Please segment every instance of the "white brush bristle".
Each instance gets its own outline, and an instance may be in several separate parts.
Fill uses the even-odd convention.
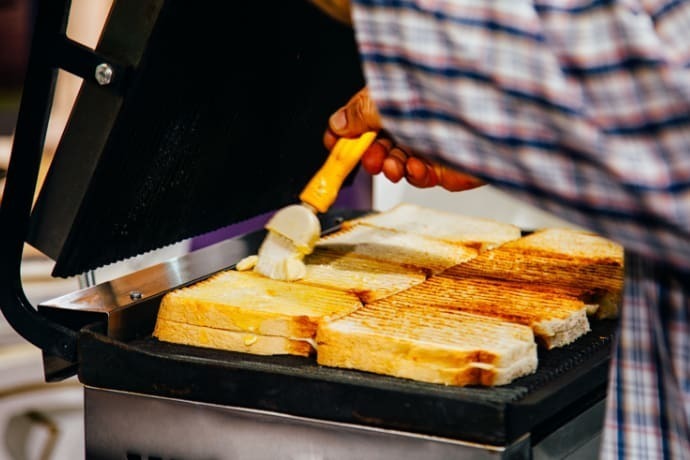
[[[253,270],[272,279],[292,281],[303,278],[306,273],[306,268],[303,262],[304,255],[291,240],[275,232],[269,231],[259,250],[257,263]]]

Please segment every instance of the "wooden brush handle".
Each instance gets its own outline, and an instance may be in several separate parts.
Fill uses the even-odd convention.
[[[337,198],[340,189],[345,179],[355,167],[364,153],[376,137],[377,133],[371,131],[363,133],[359,138],[340,138],[337,142],[323,165],[312,178],[300,195],[301,201],[308,204],[321,213],[326,212]]]

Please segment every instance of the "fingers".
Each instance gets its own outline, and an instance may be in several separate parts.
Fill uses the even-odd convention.
[[[436,163],[433,167],[435,172],[438,177],[438,184],[447,190],[452,192],[468,190],[484,185],[486,183],[480,179],[453,169],[448,168]]]
[[[369,96],[368,90],[365,87],[349,100],[347,104],[336,111],[329,119],[329,129],[332,135],[343,137],[354,137],[358,136],[366,131],[379,131],[381,128],[381,121],[379,113],[374,103]],[[324,143],[328,146],[325,142],[329,139],[324,138]]]
[[[361,161],[362,166],[370,175],[376,175],[382,172],[384,160],[385,160],[392,145],[392,142],[386,138],[378,138],[367,150],[363,155]]]
[[[406,176],[406,165],[408,157],[405,151],[398,147],[393,147],[389,152],[383,163],[382,171],[384,174],[391,182],[396,183]]]
[[[412,185],[421,188],[426,188],[438,185],[438,178],[434,169],[430,163],[420,158],[412,156],[414,157],[410,157],[406,165],[406,177],[408,182]]]
[[[405,151],[398,147],[394,146],[392,141],[388,138],[384,137],[379,137],[368,149],[362,157],[361,162],[364,169],[370,174],[375,175],[382,172],[389,180],[395,183],[399,182],[405,175],[405,167],[408,157]]]
[[[397,146],[388,138],[379,138],[370,147],[361,159],[363,168],[372,175],[383,173],[387,179],[395,183],[404,178],[413,186],[423,188],[438,186],[452,192],[468,190],[485,184],[482,180],[438,163],[429,161],[420,157],[407,154],[404,148]]]
[[[421,188],[426,188],[433,187],[438,185],[447,190],[453,192],[472,189],[485,184],[482,180],[470,175],[434,162],[430,162],[420,158],[412,156],[407,162],[406,167],[406,178],[411,185]]]
[[[323,137],[323,143],[329,152],[330,151],[334,148],[335,144],[339,138],[340,136],[335,135],[330,129],[327,129],[324,134]]]

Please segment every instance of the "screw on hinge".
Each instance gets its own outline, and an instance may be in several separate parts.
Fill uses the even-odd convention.
[[[96,80],[99,85],[107,85],[111,83],[113,75],[113,69],[108,63],[102,63],[95,67],[95,73],[94,75]]]
[[[143,294],[139,291],[131,291],[129,294],[130,299],[133,300],[138,300],[142,298],[143,296]]]

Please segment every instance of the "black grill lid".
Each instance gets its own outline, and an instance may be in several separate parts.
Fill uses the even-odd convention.
[[[297,195],[326,157],[321,138],[328,116],[364,85],[352,31],[321,14],[306,1],[264,3],[165,0],[118,0],[114,6],[96,51],[119,65],[116,84],[100,86],[93,80],[85,80],[32,215],[28,241],[56,261],[53,276],[72,276],[261,214],[297,201]]]

